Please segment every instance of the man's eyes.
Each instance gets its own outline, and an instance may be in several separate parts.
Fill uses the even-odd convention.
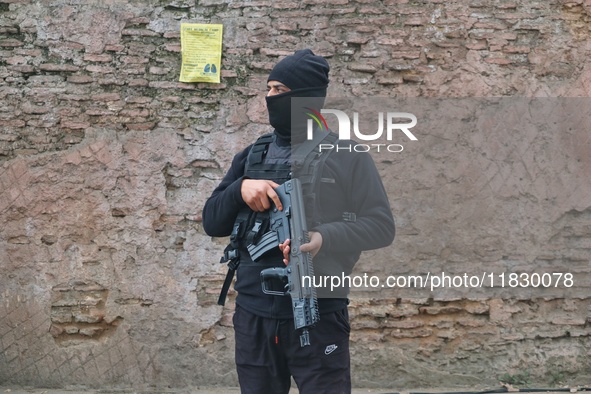
[[[277,91],[286,91],[286,88],[283,86],[271,86],[273,87],[267,86],[267,91],[269,91],[273,89]]]

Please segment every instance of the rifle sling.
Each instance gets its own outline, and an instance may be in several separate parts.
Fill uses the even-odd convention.
[[[234,277],[236,270],[239,264],[239,262],[232,267],[231,268],[229,263],[228,265],[228,269],[217,303],[219,305],[224,306],[227,295],[228,292]]]

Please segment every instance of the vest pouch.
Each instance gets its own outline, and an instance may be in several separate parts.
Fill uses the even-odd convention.
[[[269,231],[262,236],[257,244],[249,244],[247,248],[252,260],[256,262],[260,262],[264,257],[267,257],[277,253],[279,241],[277,235],[275,231]]]
[[[251,217],[249,224],[249,229],[246,234],[246,246],[252,260],[258,262],[264,257],[270,255],[275,249],[279,250],[278,245],[277,236],[275,231],[270,231],[270,226],[269,211],[257,212]]]

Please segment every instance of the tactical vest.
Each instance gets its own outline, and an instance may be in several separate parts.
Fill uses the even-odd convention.
[[[266,179],[281,184],[293,177],[300,179],[304,196],[307,220],[309,229],[321,222],[316,195],[320,182],[322,169],[325,162],[332,150],[321,151],[318,147],[321,143],[335,145],[338,137],[335,133],[316,131],[314,139],[305,141],[291,150],[290,159],[283,163],[269,163],[265,161],[269,148],[275,137],[272,133],[259,137],[251,149],[247,158],[244,175],[251,179]],[[225,249],[220,263],[228,263],[228,271],[218,301],[218,305],[224,305],[226,296],[237,268],[241,260],[241,254],[246,253],[246,244],[256,244],[262,235],[269,231],[269,212],[255,212],[246,207],[238,213],[230,238],[230,243]]]

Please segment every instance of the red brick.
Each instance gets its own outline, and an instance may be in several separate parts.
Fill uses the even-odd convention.
[[[404,43],[404,39],[400,38],[378,38],[376,42],[379,44],[386,45],[396,46],[403,45]]]
[[[125,64],[141,64],[148,63],[149,59],[143,57],[131,56],[123,56],[122,58],[121,56],[121,61]]]
[[[143,123],[129,123],[125,125],[127,129],[137,131],[146,131],[151,130],[157,125],[153,122],[145,122]]]
[[[14,56],[10,57],[5,59],[7,60],[5,60],[8,65],[18,65],[27,64],[28,60],[26,57],[20,56]]]
[[[150,111],[147,109],[130,109],[128,110],[123,110],[119,113],[121,116],[136,117],[147,117],[150,115]]]
[[[16,39],[10,38],[6,38],[8,39],[0,39],[0,47],[19,47],[24,45],[25,44],[21,41]]]
[[[126,102],[132,104],[147,104],[153,101],[153,99],[151,97],[147,96],[134,96],[126,98]]]
[[[271,71],[275,64],[274,62],[253,62],[249,65],[255,69],[266,70]]]
[[[488,48],[487,42],[484,40],[482,40],[477,42],[466,44],[465,43],[466,48],[473,50],[483,50]]]
[[[408,5],[410,6],[400,6],[396,8],[396,13],[402,15],[423,15],[425,11],[424,7],[419,7],[412,5]],[[385,3],[383,4],[387,5],[389,4]]]
[[[122,86],[126,83],[124,79],[110,78],[99,78],[97,81],[99,85],[107,85]]]
[[[463,42],[454,40],[455,41],[449,40],[445,40],[447,41],[437,41],[433,43],[436,46],[440,48],[457,48],[462,46],[462,43]]]
[[[350,8],[324,8],[315,10],[315,15],[342,15],[351,14],[355,12],[357,8],[353,7],[348,7]]]
[[[422,75],[410,74],[405,74],[404,76],[403,74],[403,79],[405,82],[409,82],[418,83],[423,82],[424,78]]]
[[[424,18],[420,17],[414,17],[406,20],[404,23],[405,26],[421,26],[425,25],[426,22]]]
[[[348,69],[355,71],[367,73],[375,73],[379,69],[375,66],[370,64],[364,63],[355,63],[348,66]]]
[[[227,85],[223,83],[200,83],[196,86],[200,89],[215,90],[219,90],[226,89]],[[195,88],[191,86],[186,88]]]
[[[382,8],[376,7],[361,7],[358,11],[359,14],[364,14],[381,15],[387,12],[387,11]]]
[[[55,49],[59,51],[64,50],[69,50],[80,51],[85,49],[85,45],[71,41],[47,41],[47,46]]]
[[[297,22],[293,21],[294,22],[278,22],[273,24],[274,28],[280,31],[292,31],[297,29]]]
[[[267,56],[276,56],[274,57],[287,56],[293,54],[293,51],[289,50],[281,50],[266,48],[261,48],[260,51],[261,54]]]
[[[178,103],[182,101],[182,100],[180,97],[176,96],[166,96],[161,98],[161,100],[164,102],[174,103]]]
[[[391,55],[392,59],[417,59],[420,57],[421,51],[419,50],[417,51],[395,51],[391,52]]]
[[[514,27],[513,25],[513,29],[518,30],[532,30],[544,32],[544,31],[548,31],[552,30],[552,26],[549,25],[542,22],[541,22],[519,21]]]
[[[508,59],[499,57],[490,57],[485,59],[484,59],[486,63],[501,65],[507,65],[512,63],[512,61]]]
[[[221,73],[221,77],[224,78],[236,78],[238,75],[236,71],[232,70],[222,70]]]
[[[503,51],[507,53],[520,53],[525,54],[530,53],[531,49],[530,47],[526,46],[516,46],[508,45],[503,47]]]
[[[353,37],[349,37],[345,40],[347,43],[359,45],[366,44],[370,39],[370,37],[364,36],[351,36]]]
[[[40,64],[39,69],[43,71],[58,72],[74,72],[79,70],[79,67],[71,65],[63,64],[59,64],[48,63],[44,64]]]
[[[252,1],[250,2],[231,2],[229,6],[231,7],[229,8],[238,8],[257,7],[268,7],[272,6],[273,2],[269,1]]]
[[[498,4],[497,3],[496,8],[503,9],[513,9],[517,8],[517,4],[512,2],[507,2],[509,3],[504,3]]]
[[[177,84],[176,82],[164,81],[150,81],[148,86],[152,88],[163,89],[175,89],[177,88]]]
[[[83,112],[87,115],[92,116],[105,116],[112,115],[113,113],[113,111],[107,109],[99,108],[90,108]]]
[[[25,126],[26,125],[25,121],[18,119],[14,119],[10,120],[2,120],[2,122],[3,126],[8,127],[20,128]],[[0,139],[5,140],[7,140],[6,136],[0,136]],[[14,136],[14,140],[18,139],[18,138],[15,134]],[[9,140],[13,141],[13,139],[9,137],[8,141]]]
[[[90,76],[86,75],[73,75],[69,77],[68,78],[68,82],[78,84],[83,84],[90,83],[94,82],[94,78]]]
[[[330,23],[328,19],[322,18],[314,18],[314,20],[306,21],[301,21],[298,23],[298,27],[303,30],[320,30],[327,29],[330,27]]]
[[[414,338],[427,337],[432,335],[433,331],[431,329],[423,328],[425,329],[421,329],[405,330],[404,331],[398,330],[392,330],[390,334],[392,337],[397,338]]]
[[[124,36],[141,36],[152,37],[159,36],[159,33],[157,33],[153,31],[144,29],[125,29],[120,33]]]
[[[114,52],[121,52],[125,50],[125,46],[124,45],[120,45],[116,44],[118,45],[106,45],[104,49],[105,51]]]
[[[514,22],[518,20],[528,20],[537,19],[543,16],[538,13],[516,12],[499,12],[494,15],[497,18],[507,20],[512,20],[512,22]]]
[[[137,78],[139,79],[132,79],[128,81],[128,86],[132,87],[135,86],[141,87],[144,86],[149,86],[149,81],[145,79]]]
[[[113,59],[112,55],[106,54],[86,54],[84,57],[84,61],[95,62],[111,62]]]
[[[354,27],[354,30],[359,33],[367,33],[376,34],[380,31],[380,27],[373,25],[360,25]]]
[[[287,2],[274,2],[273,4],[273,8],[278,9],[293,9],[301,7],[299,6],[301,5],[298,2],[290,1]]]
[[[125,72],[126,74],[133,75],[142,75],[146,73],[146,66],[141,64],[131,64],[121,69],[121,71]]]
[[[90,98],[86,95],[76,94],[64,94],[66,95],[61,95],[60,98],[61,100],[72,101],[85,101],[89,99]]]
[[[149,70],[148,70],[150,74],[161,75],[165,75],[169,73],[170,71],[170,69],[168,68],[156,67],[149,67]]]
[[[14,49],[13,53],[17,55],[27,56],[31,56],[35,57],[40,56],[42,55],[42,51],[38,49],[29,49],[21,48],[17,48],[15,49]]]
[[[0,27],[0,34],[17,34],[19,33],[19,29],[15,27],[11,27],[4,26]]]
[[[27,74],[31,73],[35,73],[36,71],[35,67],[30,65],[14,65],[12,66],[8,66],[7,69],[18,73],[23,73]],[[9,81],[7,77],[6,81]]]
[[[477,29],[488,29],[499,30],[503,30],[507,29],[507,26],[503,23],[490,21],[488,22],[479,22],[475,23],[473,27]]]
[[[62,128],[75,129],[86,129],[86,128],[90,127],[90,124],[86,122],[81,122],[73,120],[63,119],[60,121],[60,125]]]
[[[137,17],[130,19],[127,21],[127,25],[131,26],[132,25],[146,24],[150,23],[150,19],[146,17]]]
[[[181,45],[179,44],[165,44],[164,47],[165,50],[171,52],[181,52]]]
[[[396,85],[401,84],[403,83],[403,79],[400,75],[396,77],[382,77],[378,78],[377,83],[381,85]]]
[[[96,101],[102,101],[106,102],[113,101],[117,101],[121,99],[119,94],[117,93],[105,93],[101,94],[95,94],[91,96],[91,100]]]
[[[21,108],[24,113],[29,114],[45,114],[51,111],[51,107],[39,106],[33,105],[29,103],[24,103]]]
[[[78,107],[69,106],[64,108],[59,109],[59,115],[63,117],[76,117],[80,115],[81,111],[82,110]]]
[[[304,0],[303,3],[308,4],[316,4],[323,5],[327,4],[336,5],[344,5],[349,3],[349,0]]]
[[[226,0],[200,0],[199,3],[200,6],[205,6],[224,5],[228,3],[228,1]]]
[[[88,72],[104,74],[111,73],[115,72],[115,68],[106,66],[98,66],[90,65],[85,68]]]

